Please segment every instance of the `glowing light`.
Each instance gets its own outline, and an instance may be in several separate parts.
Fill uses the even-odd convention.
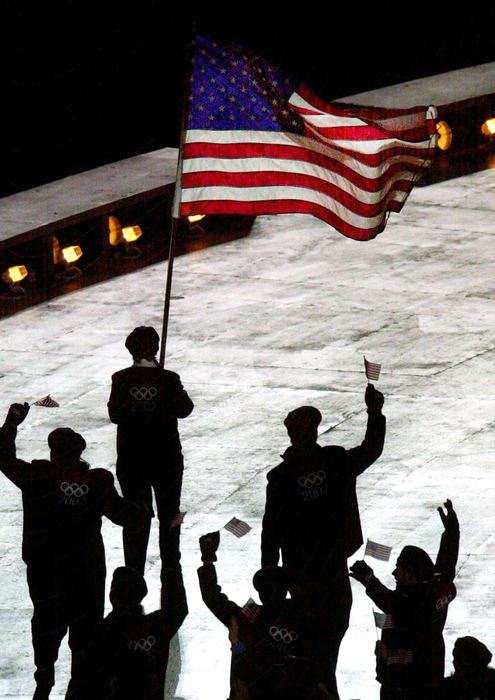
[[[122,243],[122,228],[118,219],[118,218],[112,215],[113,216],[109,216],[109,241],[111,245],[116,246]]]
[[[67,247],[62,250],[62,255],[66,263],[70,264],[76,262],[82,255],[82,251],[79,246],[75,245],[76,246],[71,246]]]
[[[439,149],[445,151],[449,149],[451,145],[452,141],[452,132],[450,127],[447,122],[443,121],[439,121],[436,125],[437,132],[439,137],[438,140],[437,145]]]
[[[487,136],[490,136],[495,135],[495,118],[492,118],[485,121],[481,128],[483,134]]]
[[[5,282],[16,284],[22,281],[28,274],[27,268],[23,264],[18,266],[13,266],[9,268],[3,273],[2,277]]]
[[[195,223],[202,220],[204,217],[205,219],[205,215],[198,214],[196,215],[192,215],[188,216],[188,221],[191,223]]]
[[[131,226],[122,228],[122,233],[123,237],[127,243],[133,242],[137,240],[142,234],[141,228],[138,226]]]

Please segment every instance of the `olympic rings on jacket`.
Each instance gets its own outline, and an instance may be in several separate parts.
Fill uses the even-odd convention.
[[[157,387],[152,386],[150,387],[131,387],[130,392],[131,396],[137,401],[149,401],[153,399],[157,395],[158,391]]]
[[[138,651],[149,652],[155,644],[156,640],[153,635],[149,635],[148,637],[144,637],[137,640],[130,641],[128,645],[129,649],[134,651]]]
[[[60,490],[68,497],[74,497],[79,498],[87,494],[89,490],[89,486],[86,484],[70,483],[66,481],[60,483]]]
[[[308,489],[315,487],[320,486],[326,478],[326,471],[320,470],[315,474],[310,472],[308,475],[299,477],[298,482],[299,486]]]
[[[284,628],[279,628],[275,626],[270,626],[269,633],[275,642],[283,642],[289,644],[295,642],[298,638],[298,634],[294,631],[290,631]]]

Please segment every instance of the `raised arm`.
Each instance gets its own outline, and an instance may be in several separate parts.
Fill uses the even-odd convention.
[[[20,460],[16,458],[16,445],[17,427],[23,422],[29,411],[29,404],[14,403],[10,407],[3,425],[0,429],[0,469],[5,475],[10,480],[21,489],[29,479],[31,474],[31,463]]]
[[[350,576],[361,583],[365,587],[366,593],[376,604],[382,611],[389,614],[396,615],[403,613],[409,609],[409,601],[407,597],[384,586],[374,574],[373,569],[365,562],[361,560],[355,562],[350,568]]]
[[[217,560],[216,553],[219,543],[220,533],[217,531],[203,536],[199,539],[203,564],[198,570],[198,576],[201,593],[203,600],[212,613],[228,628],[231,623],[231,619],[233,615],[238,616],[241,612],[241,608],[235,603],[229,600],[227,596],[223,593],[221,588],[217,581],[217,577],[214,562]]]
[[[444,504],[446,510],[445,514],[441,506],[437,508],[444,527],[435,566],[435,571],[440,574],[448,580],[453,581],[455,577],[455,569],[458,557],[460,536],[459,523],[451,501],[448,498]]]
[[[382,413],[382,409],[384,402],[384,397],[382,393],[375,389],[372,384],[368,384],[365,393],[365,402],[367,406],[368,418],[365,437],[362,443],[358,446],[346,451],[346,461],[348,468],[356,476],[360,474],[378,459],[382,452],[384,443],[386,426],[386,421],[385,417]]]

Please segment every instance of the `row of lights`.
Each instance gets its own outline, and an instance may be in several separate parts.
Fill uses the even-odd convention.
[[[122,227],[117,217],[109,216],[109,244],[118,248],[119,258],[129,259],[138,257],[141,253],[138,247],[133,244],[142,236],[142,231],[139,225]],[[58,240],[54,235],[53,240],[53,260],[57,269],[57,277],[64,279],[70,279],[80,275],[81,271],[76,264],[83,254],[81,247],[77,244],[61,248]],[[5,270],[2,275],[2,280],[9,288],[10,294],[14,296],[23,296],[26,292],[20,283],[28,276],[28,271],[25,265],[15,265]],[[197,224],[205,215],[188,216],[188,221],[191,231],[196,232],[199,228],[203,234],[203,229]]]
[[[139,226],[122,227],[117,217],[109,216],[109,241],[112,246],[120,246],[119,256],[123,258],[133,258],[140,256],[140,249],[132,245],[143,234]],[[73,245],[61,249],[58,240],[54,236],[54,245],[53,252],[55,265],[60,267],[59,277],[68,278],[77,276],[82,273],[75,264],[83,254],[79,245]],[[20,284],[28,275],[27,266],[21,265],[9,267],[2,275],[2,281],[8,285],[12,295],[23,295],[24,291]],[[438,136],[437,147],[444,152],[450,148],[453,138],[452,130],[446,121],[438,121],[436,125]],[[205,215],[195,215],[187,217],[191,233],[203,234],[204,231],[198,222],[203,219]],[[481,132],[488,138],[495,138],[495,118],[490,118],[485,121],[481,127]]]
[[[449,125],[446,121],[438,121],[436,125],[438,136],[437,146],[440,150],[445,151],[449,149],[452,143],[453,137],[452,131]],[[484,136],[491,139],[495,137],[495,118],[489,118],[481,125],[481,131]]]

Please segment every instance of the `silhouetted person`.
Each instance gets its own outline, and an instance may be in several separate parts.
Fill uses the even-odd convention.
[[[180,552],[179,545],[180,527],[170,528],[170,524],[179,513],[183,471],[183,457],[176,419],[187,417],[193,409],[193,404],[182,385],[178,374],[161,368],[155,357],[159,347],[159,337],[154,328],[141,326],[134,329],[127,338],[125,344],[133,358],[133,365],[114,374],[108,408],[110,420],[117,425],[117,461],[116,472],[124,497],[146,505],[149,509],[150,518],[137,533],[124,527],[123,540],[126,565],[144,574],[152,513],[152,490],[154,493],[160,527],[159,533],[162,569],[179,566]]]
[[[357,561],[351,567],[351,576],[366,586],[366,593],[386,615],[380,642],[376,645],[376,677],[381,686],[380,700],[430,700],[444,676],[445,651],[443,634],[449,603],[457,596],[454,581],[459,544],[459,524],[451,500],[445,502],[446,512],[438,508],[444,528],[435,565],[425,550],[415,546],[405,546],[399,555],[393,574],[396,580],[396,590],[389,590],[374,576],[373,571],[364,561]]]
[[[261,562],[263,567],[279,564],[279,553],[290,581],[291,596],[302,596],[305,604],[327,622],[327,655],[330,667],[329,675],[334,677],[340,643],[348,627],[352,598],[347,565],[347,560],[363,543],[356,491],[356,478],[378,458],[382,452],[385,433],[385,418],[381,412],[384,400],[383,395],[369,384],[365,393],[368,416],[366,435],[360,446],[347,450],[339,446],[320,446],[317,442],[317,430],[322,416],[315,407],[303,406],[289,413],[284,422],[292,445],[284,452],[282,463],[269,472],[261,540]]]
[[[105,559],[101,528],[103,514],[118,525],[138,523],[141,516],[138,508],[122,499],[116,491],[112,474],[104,469],[91,469],[80,457],[86,445],[83,437],[69,428],[57,428],[48,437],[51,459],[28,462],[16,458],[15,440],[18,426],[25,418],[29,410],[28,404],[12,404],[0,433],[0,469],[22,491],[24,520],[23,525],[22,556],[27,566],[27,580],[33,605],[32,636],[34,650],[36,690],[34,698],[40,700],[47,698],[54,683],[54,667],[61,641],[68,630],[72,659],[72,674],[66,698],[86,698],[85,690],[87,679],[87,650],[103,618],[105,585]]]
[[[186,597],[181,571],[174,569],[167,570],[164,576],[165,582],[162,586],[160,609],[148,614],[144,613],[141,602],[147,593],[147,585],[142,575],[127,567],[119,567],[114,572],[110,592],[111,612],[105,619],[96,644],[93,670],[96,680],[93,700],[163,700],[170,641],[182,624],[188,612]]]
[[[485,645],[474,637],[466,636],[456,640],[453,651],[454,674],[444,679],[435,695],[435,700],[495,700],[495,669],[488,666],[492,658],[492,654]]]
[[[240,607],[226,597],[218,583],[214,564],[219,541],[219,532],[214,532],[199,538],[203,564],[197,571],[203,600],[212,613],[229,629],[232,649],[230,685],[230,700],[275,700],[317,700],[334,697],[319,688],[321,663],[317,653],[320,637],[318,620],[305,615],[293,600],[287,599],[288,583],[282,567],[273,567],[257,571],[253,578],[253,584],[259,595],[262,605],[253,605],[247,610]]]

